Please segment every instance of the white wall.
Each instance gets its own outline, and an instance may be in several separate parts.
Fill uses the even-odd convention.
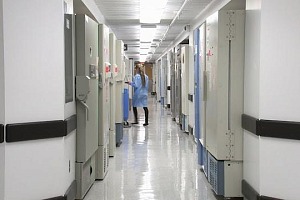
[[[0,0],[0,123],[4,124],[5,111],[4,96],[4,56],[3,58],[4,54],[3,37],[3,2],[4,1]]]
[[[0,0],[0,124],[4,124],[5,120],[5,113],[4,94],[4,72],[3,47],[3,2],[4,1]],[[4,143],[0,144],[0,200],[4,200],[4,185],[5,165],[5,152]]]
[[[62,120],[76,113],[75,106],[75,101],[65,104],[64,46],[64,0],[29,0],[25,1],[19,0],[10,0],[4,1],[3,8],[4,49],[5,53],[4,63],[5,73],[5,99],[7,103],[5,106],[7,113],[5,120],[6,124],[11,123],[18,123],[35,121]],[[75,178],[75,150],[76,130],[67,136],[68,137],[10,143],[6,143],[5,150],[5,192],[6,200],[17,199],[43,199],[63,195],[72,182]],[[67,0],[68,4],[67,13],[72,12],[73,0]],[[71,169],[69,173],[69,160],[71,164]]]
[[[261,100],[260,104],[261,108],[260,118],[293,121],[300,121],[300,80],[299,76],[300,72],[299,62],[300,38],[300,23],[295,23],[295,20],[300,18],[300,14],[299,10],[300,6],[300,1],[296,0],[288,0],[284,1],[280,0],[264,0],[262,3],[262,11],[261,46]]]
[[[260,191],[261,195],[279,198],[280,199],[287,199],[294,200],[299,199],[300,191],[299,192],[300,178],[299,169],[300,161],[299,154],[300,146],[300,142],[295,140],[280,139],[274,138],[267,138],[261,137],[260,142],[260,161],[261,159],[260,174],[261,187]]]
[[[244,113],[249,115],[255,117],[259,118],[259,91],[260,82],[259,84],[260,76],[260,50],[261,10],[260,5],[262,0],[247,0],[246,8],[245,41],[245,57],[244,80]],[[259,148],[259,137],[252,134],[244,130],[244,143],[243,156],[244,160],[243,167],[243,178],[258,192],[260,192],[260,177]]]
[[[63,142],[64,150],[63,165],[63,169],[62,167],[64,178],[61,180],[64,181],[63,184],[62,190],[63,188],[63,194],[65,193],[75,179],[75,168],[76,148],[76,130],[74,130],[74,131],[64,138]],[[70,163],[70,172],[69,169],[69,161]]]
[[[260,159],[259,155],[260,151],[259,137],[249,132],[245,131],[244,132],[243,141],[244,139],[243,148],[243,179],[247,181],[259,194],[260,192],[260,164],[259,159]]]
[[[260,18],[261,13],[259,1],[261,2],[261,0],[247,0],[245,30],[245,62],[244,75],[245,73],[244,80],[244,112],[254,117],[259,117],[259,90],[260,82],[259,84],[260,76],[260,47],[261,17]]]
[[[195,102],[195,98],[194,85],[195,87],[194,73],[195,69],[194,68],[194,40],[193,29],[190,33],[189,38],[189,60],[188,81],[188,94],[192,94],[193,96],[193,101],[192,103],[189,99],[188,101],[189,107],[189,121],[188,123],[193,129],[195,125],[195,108],[194,104]]]
[[[35,121],[42,121],[58,119],[64,119],[64,37],[63,3],[62,0],[43,1],[37,0],[21,1],[23,0],[10,0],[4,2],[4,45],[5,57],[4,61],[5,71],[5,77],[12,77],[6,79],[6,123],[17,123]]]
[[[295,20],[300,18],[299,8],[300,4],[299,0],[288,0],[284,1],[278,0],[262,0],[261,25],[261,50],[260,109],[260,118],[287,121],[300,121],[300,81],[299,77],[300,71],[299,64],[300,36],[300,23],[295,23]],[[297,153],[300,149],[300,141],[282,139],[264,138],[262,137],[260,142],[261,148],[260,154],[261,166],[261,194],[284,199],[296,199],[300,194],[299,188],[300,182],[299,166],[300,162],[300,158]]]
[[[6,170],[5,175],[6,177],[5,182],[6,198],[7,200],[22,199],[26,200],[39,199],[43,199],[64,194],[64,180],[60,177],[64,177],[63,168],[63,140],[60,138],[54,139],[40,140],[14,143],[6,145]]]
[[[254,117],[261,119],[281,120],[290,121],[300,121],[300,106],[298,102],[300,101],[300,81],[299,77],[300,71],[298,64],[300,40],[299,36],[300,32],[300,24],[294,21],[300,17],[298,10],[300,3],[298,0],[289,0],[285,1],[275,0],[247,0],[246,31],[246,46],[245,75],[245,113]],[[258,192],[262,195],[284,199],[297,199],[300,194],[299,189],[300,181],[299,167],[300,161],[298,154],[300,147],[300,142],[296,140],[292,140],[273,138],[258,137],[244,130],[244,179]]]
[[[5,182],[5,147],[3,142],[1,145],[0,143],[0,200],[4,200],[5,190],[4,186]]]

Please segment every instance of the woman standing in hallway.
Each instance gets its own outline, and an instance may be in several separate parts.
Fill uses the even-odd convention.
[[[147,107],[148,103],[147,101],[148,97],[148,77],[144,72],[144,71],[141,66],[142,65],[136,65],[135,68],[135,75],[132,82],[128,82],[128,84],[132,86],[134,88],[133,103],[133,111],[135,120],[133,124],[138,124],[138,116],[137,107],[143,107],[145,114],[145,122],[143,125],[143,126],[147,126],[148,124],[148,116],[149,112]]]

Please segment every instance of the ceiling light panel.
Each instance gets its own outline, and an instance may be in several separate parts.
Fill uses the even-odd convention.
[[[150,48],[152,43],[150,42],[142,42],[141,41],[140,46],[141,49]]]
[[[162,14],[167,2],[167,0],[140,0],[140,23],[147,23],[156,24],[160,23],[161,18]]]
[[[95,0],[95,2],[101,12],[105,17],[107,19],[139,19],[139,0]]]
[[[149,51],[149,48],[145,49],[140,49],[140,54],[146,54],[147,55]]]
[[[156,26],[155,25],[149,26],[143,26],[142,24],[140,31],[140,41],[143,42],[152,42],[152,40],[153,40],[156,29]]]

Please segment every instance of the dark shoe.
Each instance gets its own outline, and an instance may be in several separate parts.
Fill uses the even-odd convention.
[[[135,125],[133,124],[138,124],[138,122],[132,122],[134,123],[130,123],[132,124]]]
[[[148,123],[144,123],[143,126],[148,126],[149,124]]]

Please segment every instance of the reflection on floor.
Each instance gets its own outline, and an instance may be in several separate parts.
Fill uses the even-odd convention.
[[[109,159],[109,172],[103,181],[96,181],[86,196],[84,200],[153,200],[212,200],[216,199],[204,175],[199,169],[197,162],[197,148],[192,136],[182,132],[177,124],[171,119],[170,112],[163,108],[156,102],[154,98],[149,98],[149,127],[143,127],[144,119],[144,112],[142,108],[138,108],[140,124],[124,129],[124,135],[123,142],[116,152],[116,156]]]

